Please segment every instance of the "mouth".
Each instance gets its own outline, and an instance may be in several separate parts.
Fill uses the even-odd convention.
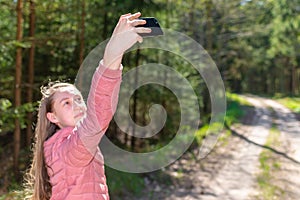
[[[82,111],[80,112],[74,116],[75,119],[79,119],[77,118],[81,119],[84,115],[85,113]]]

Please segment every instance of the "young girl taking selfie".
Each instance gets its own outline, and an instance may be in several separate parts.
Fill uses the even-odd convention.
[[[79,90],[72,84],[55,82],[41,88],[42,98],[40,103],[37,123],[35,133],[34,156],[30,171],[27,186],[31,187],[31,193],[26,199],[41,200],[108,200],[109,196],[104,169],[104,160],[98,145],[103,135],[107,129],[116,108],[121,79],[122,67],[121,62],[124,52],[137,42],[142,42],[143,38],[138,34],[145,33],[149,33],[152,29],[135,26],[145,24],[145,21],[139,19],[140,13],[121,15],[105,50],[103,57],[94,73],[87,102],[85,103]]]

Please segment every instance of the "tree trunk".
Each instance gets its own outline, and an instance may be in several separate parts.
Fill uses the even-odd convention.
[[[291,70],[291,76],[290,74],[291,78],[291,93],[293,96],[296,95],[297,91],[296,93],[296,81],[297,83],[296,78],[297,77],[296,74],[297,76],[296,72],[296,68],[294,64],[290,64],[292,65]]]
[[[207,40],[206,45],[206,50],[209,52],[207,53],[212,53],[212,39],[213,41],[212,36],[213,33],[212,28],[212,2],[211,0],[207,0],[205,1],[206,15],[206,42]]]
[[[296,96],[300,94],[300,67],[298,70],[296,67],[295,71],[295,75],[296,73],[295,78],[295,94]]]
[[[15,107],[16,109],[20,107],[21,103],[21,88],[22,58],[22,48],[19,46],[16,47],[16,57],[15,78]],[[14,140],[14,171],[17,178],[19,174],[19,162],[20,142],[20,137],[21,133],[20,126],[20,122],[16,117],[15,121]],[[16,39],[18,42],[22,42],[22,37],[23,33],[22,28],[23,21],[22,12],[23,4],[22,0],[18,0],[17,5],[16,11],[17,13],[17,28]]]
[[[104,11],[103,16],[103,29],[102,36],[103,38],[101,39],[105,40],[107,39],[108,33],[108,23],[109,25],[108,18],[108,13],[107,8],[108,10],[107,1],[108,0],[104,0],[104,6],[103,13]]]
[[[30,103],[33,101],[33,94],[34,74],[34,63],[35,47],[35,43],[34,39],[35,33],[35,4],[34,0],[30,0],[30,5],[29,28],[29,36],[32,42],[31,41],[31,46],[29,51],[29,55],[28,74],[28,79],[27,98],[27,102]],[[27,147],[30,147],[31,143],[32,135],[33,131],[32,130],[32,126],[33,116],[32,112],[29,112],[27,115],[28,122],[26,132],[26,143]]]
[[[85,8],[86,10],[86,4],[84,0],[78,0],[76,5],[77,9],[80,12],[77,12],[77,29],[81,31],[76,32],[76,41],[78,45],[76,47],[74,55],[75,55],[75,58],[78,62],[78,66],[81,66],[84,60],[84,54],[85,44],[84,40],[85,36],[85,19],[86,13]],[[84,83],[84,74],[86,74],[82,71],[81,71],[77,74],[79,74],[79,77],[77,77],[77,81],[76,86],[77,86],[79,90],[83,91],[85,90]],[[79,56],[79,58],[76,57]]]
[[[85,18],[86,14],[85,9],[85,2],[86,1],[82,0],[81,5],[82,12],[81,13],[81,23],[80,27],[81,26],[80,38],[80,42],[79,59],[80,65],[81,65],[84,59],[84,51],[85,45],[84,41],[85,27]]]
[[[137,121],[137,107],[138,101],[137,103],[138,98],[138,94],[137,90],[134,92],[133,101],[133,115],[132,117],[135,124],[138,122]],[[135,148],[135,144],[136,140],[135,135],[135,125],[134,125],[132,129],[131,145],[131,149],[134,150]],[[140,49],[137,49],[136,56],[136,64],[135,62],[136,67],[137,67],[139,66],[140,54]],[[135,79],[135,88],[137,89],[138,79],[139,75],[138,68],[137,68],[136,68]]]
[[[206,50],[208,53],[212,53],[212,12],[212,1],[210,0],[205,0],[206,16],[206,30],[205,34],[206,42]],[[204,105],[203,110],[205,114],[208,114],[210,111],[211,104],[209,90],[207,89],[205,89],[203,93],[203,99]]]

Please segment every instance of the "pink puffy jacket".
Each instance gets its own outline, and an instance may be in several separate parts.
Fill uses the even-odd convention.
[[[104,169],[104,160],[98,145],[102,137],[107,129],[116,108],[121,79],[121,70],[111,70],[104,67],[105,66],[99,66],[94,74],[87,102],[87,116],[75,127],[67,127],[58,131],[44,143],[44,150],[45,160],[52,187],[52,195],[51,200],[108,200],[109,196]]]

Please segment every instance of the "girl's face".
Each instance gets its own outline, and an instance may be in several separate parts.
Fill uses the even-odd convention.
[[[75,87],[68,87],[62,88],[54,94],[54,99],[52,107],[52,112],[48,112],[47,115],[48,120],[55,124],[61,128],[67,127],[70,126],[74,126],[85,116],[86,112],[86,106],[80,93]]]

